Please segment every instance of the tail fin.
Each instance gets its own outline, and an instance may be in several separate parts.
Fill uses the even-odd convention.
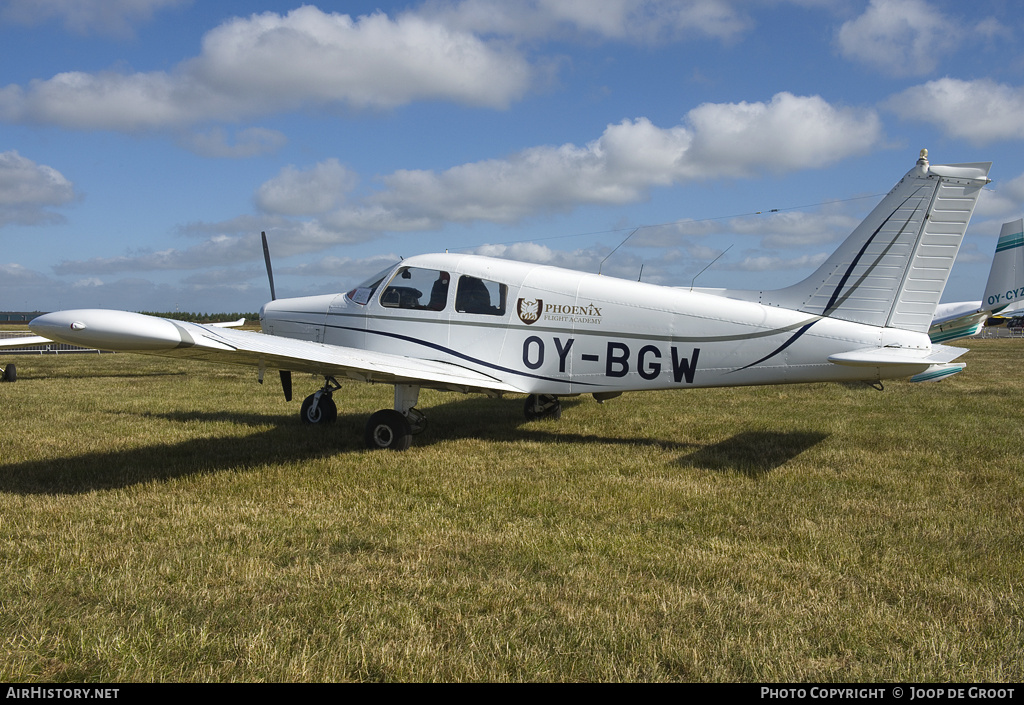
[[[978,163],[931,166],[925,149],[916,164],[816,272],[795,286],[761,293],[762,303],[880,327],[892,327],[919,332],[927,332],[982,187],[990,181],[987,176],[991,163]]]
[[[996,248],[992,266],[981,305],[983,310],[997,313],[1009,306],[1024,301],[1024,219],[1003,223]]]

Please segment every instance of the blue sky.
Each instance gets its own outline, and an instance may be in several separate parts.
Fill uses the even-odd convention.
[[[685,286],[719,254],[697,285],[755,289],[783,287],[808,275],[928,147],[932,163],[993,161],[992,183],[980,201],[943,300],[980,299],[1001,223],[1024,216],[1024,53],[1019,48],[1024,12],[1015,0],[970,4],[932,0],[440,0],[417,3],[148,0],[0,0],[0,310],[39,310],[86,307],[209,312],[257,310],[269,296],[259,239],[261,229],[270,237],[279,297],[343,291],[399,257],[448,249],[572,267],[651,282]]]

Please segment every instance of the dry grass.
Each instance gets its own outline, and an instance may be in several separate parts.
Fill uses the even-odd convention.
[[[1022,468],[1020,341],[971,341],[967,372],[935,385],[888,384],[884,392],[833,384],[627,395],[601,406],[586,398],[566,401],[561,421],[522,421],[520,399],[497,400],[424,392],[420,402],[431,423],[406,454],[364,452],[360,437],[366,416],[390,402],[391,388],[349,384],[336,394],[341,416],[333,429],[304,428],[272,382],[258,387],[254,372],[125,355],[17,358],[20,382],[0,386],[5,425],[0,444],[0,557],[6,578],[0,591],[0,681],[931,681],[1020,681],[1024,675]],[[296,378],[296,396],[314,391],[316,380]]]

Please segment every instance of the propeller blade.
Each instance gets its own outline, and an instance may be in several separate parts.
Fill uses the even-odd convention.
[[[276,300],[276,295],[270,254],[267,237],[264,230],[261,234],[263,250],[270,287],[271,295],[271,300]],[[286,401],[292,401],[292,380],[291,371],[285,370],[279,371],[283,391]]]
[[[271,300],[276,300],[276,295],[273,275],[270,255],[267,238],[265,232],[261,232],[262,239],[262,243],[267,271],[270,285],[271,296]]]

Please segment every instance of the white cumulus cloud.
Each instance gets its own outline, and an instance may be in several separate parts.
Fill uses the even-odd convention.
[[[68,30],[81,34],[101,34],[117,36],[131,36],[135,25],[147,21],[159,10],[190,4],[193,0],[6,0],[0,7],[0,22],[11,22],[26,25],[35,25],[54,20],[60,20]]]
[[[592,35],[607,39],[637,41],[659,41],[685,34],[692,34],[727,39],[750,28],[752,22],[727,0],[463,0],[459,2],[430,2],[423,10],[425,14],[443,19],[446,24],[476,33],[501,35],[521,39],[549,37],[570,33]]]
[[[0,89],[0,121],[52,124],[75,129],[105,129],[131,131],[184,127],[210,120],[233,120],[311,107],[338,106],[377,109],[393,108],[417,100],[443,100],[471,106],[503,108],[521,97],[530,85],[531,70],[525,59],[515,52],[411,13],[392,19],[382,13],[356,18],[336,13],[326,13],[313,6],[303,6],[284,15],[271,12],[229,20],[205,35],[200,55],[177,66],[175,70],[128,74],[112,71],[96,73],[67,72],[23,86],[11,85]]]
[[[843,24],[838,32],[837,41],[841,53],[847,58],[863,62],[890,75],[901,76],[925,74],[935,69],[940,59],[961,41],[962,27],[923,0],[872,0],[865,12],[857,18]]]
[[[586,204],[618,205],[643,200],[652,188],[688,181],[751,176],[822,167],[872,148],[881,138],[881,123],[874,111],[832,106],[818,96],[802,97],[780,92],[769,102],[700,105],[689,113],[682,124],[662,129],[644,117],[609,125],[599,138],[583,146],[571,145],[534,147],[507,158],[465,164],[440,172],[403,169],[384,178],[387,190],[372,197],[372,203],[405,220],[421,219],[435,227],[441,223],[481,220],[509,223],[540,213],[567,210]]]
[[[266,212],[284,215],[299,215],[322,214],[337,208],[358,181],[357,175],[332,158],[317,164],[309,170],[300,170],[292,166],[285,167],[278,176],[262,185],[258,190],[256,196],[257,205]]]
[[[937,125],[949,136],[964,139],[979,145],[999,140],[1024,138],[1024,88],[1001,84],[987,78],[969,81],[947,77],[909,88],[886,101],[886,106],[904,119],[927,122]]]
[[[821,167],[855,154],[863,154],[881,139],[881,123],[875,111],[833,106],[819,96],[796,96],[786,91],[775,95],[770,102],[715,104],[704,104],[689,112],[688,119],[695,133],[694,146],[690,159],[696,175],[707,171],[713,175],[748,176],[757,171],[783,172],[800,169]]]
[[[51,212],[49,208],[68,204],[76,199],[73,184],[53,167],[38,164],[22,156],[16,151],[0,152],[0,226],[15,223],[28,225],[62,220],[60,216]]]

